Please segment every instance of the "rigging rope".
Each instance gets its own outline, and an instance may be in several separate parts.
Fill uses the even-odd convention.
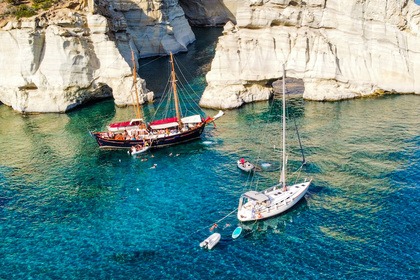
[[[184,96],[189,94],[187,93],[192,93],[193,97],[189,96],[188,97],[190,98],[186,98],[182,99],[185,101],[188,100],[194,103],[195,106],[192,107],[192,111],[198,114],[200,114],[204,113],[199,104],[197,100],[199,101],[201,97],[191,86],[191,83],[187,83],[188,79],[184,74],[185,72],[189,73],[186,67],[177,60],[174,60],[175,65],[178,70],[178,75],[177,75],[180,88],[182,89],[182,93]],[[188,108],[187,108],[185,103],[181,104],[183,105],[186,111],[188,111]]]
[[[275,108],[274,104],[271,104],[269,108],[268,116],[263,129],[262,137],[261,139],[263,143],[268,143],[269,141],[269,136],[274,134],[270,132],[274,131],[268,127],[272,124],[270,121],[271,116],[273,116],[274,106]],[[245,186],[248,190],[249,189],[251,185],[255,185],[255,189],[259,190],[258,189],[262,178],[258,176],[255,176],[254,172],[253,172],[249,174],[247,182],[244,187],[245,190]],[[262,161],[262,154],[263,146],[265,145],[258,145],[259,147],[257,154],[257,163],[261,163]],[[274,144],[274,149],[276,149],[275,146]]]
[[[280,130],[277,132],[273,131],[269,126],[273,123],[269,120],[276,115],[275,109],[276,108],[274,99],[270,105],[270,108],[267,115],[267,119],[264,127],[261,134],[262,135],[260,139],[263,143],[267,143],[271,140],[270,136],[274,136],[281,132]],[[294,178],[295,184],[300,177],[301,172],[306,163],[306,160],[304,156],[303,145],[302,147],[300,136],[297,127],[296,120],[293,118],[294,123],[296,130],[301,152],[303,158],[302,165],[294,172],[289,175]],[[245,184],[243,189],[249,189],[249,186],[255,185],[254,189],[258,190],[262,182],[263,176],[255,176],[255,172],[251,172],[248,177],[247,183]],[[258,144],[259,147],[257,155],[257,163],[262,163],[262,156],[263,146]],[[288,111],[288,107],[286,105],[285,111],[286,109],[287,119],[290,120],[290,115]],[[275,153],[276,151],[276,145],[273,145]],[[274,139],[278,139],[275,136]]]
[[[235,209],[226,215],[222,218],[213,223],[208,225],[205,227],[199,229],[193,233],[190,235],[192,235],[202,230],[209,228],[209,226],[212,226],[222,221],[231,215],[238,210],[237,209],[236,207]]]
[[[183,116],[187,115],[191,112],[201,115],[205,114],[205,113],[198,104],[201,97],[192,87],[188,81],[184,73],[189,71],[174,57],[174,66],[176,71],[177,85],[180,104],[180,108]],[[168,79],[163,92],[160,98],[158,106],[152,118],[152,119],[161,118],[162,116],[157,116],[158,112],[160,112],[164,109],[165,114],[162,118],[173,117],[168,115],[171,109],[172,111],[172,102],[167,102],[172,98],[173,92],[171,81],[171,72],[170,67],[166,67]],[[140,67],[142,67],[155,61],[159,59],[168,59],[167,57],[163,56],[151,61]],[[192,103],[193,106],[187,106],[188,103]],[[166,101],[165,105],[162,104]],[[183,68],[186,71],[182,71]]]
[[[301,152],[302,156],[302,165],[306,165],[306,160],[304,154],[303,148],[302,146],[300,137],[297,125],[295,119],[296,118],[293,118],[294,124],[295,126],[298,139]]]
[[[155,62],[155,61],[160,59],[163,57],[158,57],[154,59],[140,66],[139,65],[139,69],[146,66],[151,63]]]

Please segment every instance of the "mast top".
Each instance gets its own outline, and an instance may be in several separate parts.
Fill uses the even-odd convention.
[[[176,112],[176,115],[179,128],[180,127],[182,127],[181,115],[180,110],[178,93],[177,92],[176,79],[176,75],[175,71],[173,55],[171,51],[170,53],[171,71],[171,79],[173,90],[174,96],[174,100]]]
[[[135,109],[136,117],[137,119],[141,119],[142,118],[142,114],[141,114],[139,97],[137,85],[137,71],[135,59],[134,52],[135,51],[131,50],[131,55],[133,66],[133,84],[135,91],[135,93],[136,101],[134,105]],[[134,103],[134,100],[133,101]]]

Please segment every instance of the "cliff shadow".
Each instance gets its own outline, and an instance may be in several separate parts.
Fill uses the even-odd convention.
[[[184,52],[176,54],[176,60],[181,69],[182,72],[185,77],[185,81],[193,87],[195,91],[201,95],[206,85],[205,76],[210,70],[210,67],[215,54],[215,50],[218,39],[222,34],[223,29],[215,27],[210,28],[194,27],[192,29],[196,37],[196,41],[187,46],[187,52]],[[165,57],[158,57],[140,58],[138,72],[141,77],[146,80],[147,88],[151,90],[155,93],[155,97],[160,97],[165,89],[169,70],[169,59],[166,55]]]
[[[305,89],[303,80],[301,79],[294,78],[290,77],[286,77],[285,83],[286,85],[286,94],[290,96],[299,96],[303,95],[304,89]],[[281,98],[283,91],[282,87],[283,79],[281,78],[279,79],[270,81],[269,84],[271,84],[273,90],[274,98]]]
[[[232,12],[223,2],[218,0],[212,1],[207,0],[203,1],[197,1],[179,0],[179,4],[182,8],[184,12],[187,19],[191,26],[204,26],[221,27],[230,21],[236,24],[236,17]]]

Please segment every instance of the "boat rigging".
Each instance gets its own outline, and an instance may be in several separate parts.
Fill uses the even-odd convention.
[[[239,202],[237,217],[241,222],[253,221],[265,219],[278,215],[288,210],[304,197],[311,183],[311,180],[306,180],[303,182],[291,185],[288,185],[286,176],[287,170],[286,136],[286,120],[285,75],[285,69],[283,64],[283,84],[282,107],[283,112],[282,115],[282,166],[279,183],[264,190],[259,192],[254,190],[248,191],[241,195]]]
[[[170,59],[171,69],[170,80],[172,87],[173,96],[172,101],[175,107],[175,116],[162,119],[154,120],[149,123],[145,122],[141,113],[138,97],[137,88],[135,85],[136,94],[136,118],[129,121],[110,124],[107,131],[99,132],[90,132],[97,142],[100,148],[130,148],[137,145],[145,146],[146,143],[150,143],[150,148],[157,148],[169,146],[188,142],[195,139],[199,138],[203,132],[206,125],[221,117],[224,113],[221,111],[213,117],[209,117],[204,118],[197,114],[183,117],[180,107],[180,102],[177,87],[177,81],[175,69],[174,56],[170,52]],[[133,64],[133,83],[136,84],[136,69],[134,61]],[[132,59],[134,59],[134,55],[132,52]]]

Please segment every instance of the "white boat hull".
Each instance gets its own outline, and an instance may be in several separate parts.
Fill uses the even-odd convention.
[[[138,150],[130,149],[131,150],[127,152],[134,156],[135,155],[143,153],[147,151],[148,149],[149,151],[150,146],[146,146],[148,147],[143,147],[143,148]]]
[[[255,166],[251,163],[247,161],[243,163],[239,162],[241,161],[239,159],[237,162],[237,167],[243,171],[248,172],[250,172],[254,170],[255,168]]]
[[[243,222],[260,220],[269,218],[280,214],[286,211],[292,207],[302,199],[308,190],[311,181],[307,181],[302,183],[297,184],[287,187],[287,191],[281,190],[281,186],[279,185],[272,187],[262,192],[255,192],[255,196],[260,196],[258,201],[248,197],[246,202],[243,201],[244,196],[241,197],[240,203],[238,209],[237,218]],[[267,199],[263,199],[264,196]]]
[[[214,233],[200,243],[200,247],[209,249],[210,250],[219,242],[221,238],[221,234],[219,233]]]

